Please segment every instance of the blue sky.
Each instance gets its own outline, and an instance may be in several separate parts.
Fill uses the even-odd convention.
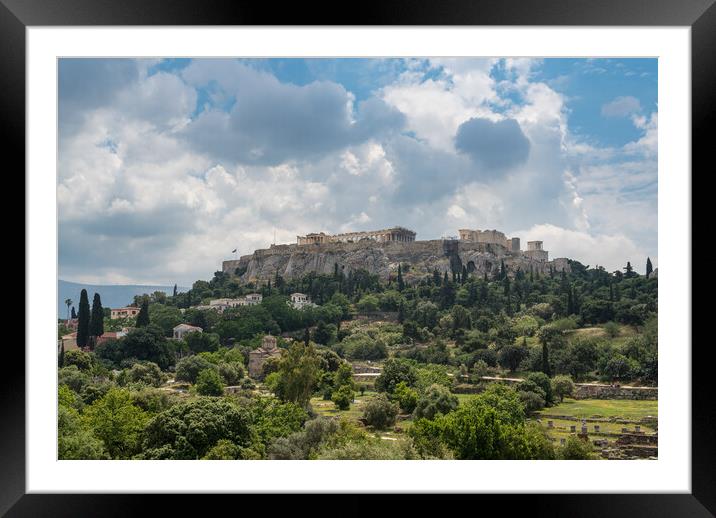
[[[208,279],[235,247],[243,254],[276,242],[295,242],[295,235],[313,231],[335,232],[401,225],[414,229],[422,240],[457,234],[457,228],[497,228],[514,237],[543,240],[552,257],[569,257],[615,270],[630,261],[641,271],[648,255],[657,264],[657,59],[416,58],[412,59],[202,59],[133,60],[129,59],[62,59],[59,68],[59,146],[58,185],[60,278],[81,282],[189,284],[198,278]]]

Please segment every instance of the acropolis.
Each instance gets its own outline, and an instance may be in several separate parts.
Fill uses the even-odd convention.
[[[421,276],[432,275],[435,270],[442,272],[461,271],[464,266],[468,274],[493,276],[504,264],[509,276],[520,270],[546,273],[550,271],[570,270],[568,259],[560,258],[550,261],[548,251],[544,250],[542,241],[528,241],[526,250],[522,250],[520,237],[509,237],[497,230],[459,229],[459,238],[444,238],[428,240],[416,240],[416,232],[400,225],[391,228],[333,234],[317,232],[297,236],[296,242],[289,244],[271,244],[268,248],[260,249],[236,259],[223,261],[222,272],[246,283],[266,280],[279,275],[286,279],[297,278],[308,273],[333,274],[337,267],[347,275],[350,271],[365,270],[386,279],[395,276],[399,265],[404,265],[403,280],[418,280]]]

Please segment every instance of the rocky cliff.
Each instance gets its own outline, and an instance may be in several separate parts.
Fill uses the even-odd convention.
[[[570,271],[568,259],[560,258],[548,262],[533,260],[519,253],[514,253],[499,245],[446,240],[379,243],[367,240],[354,243],[336,243],[309,245],[273,245],[267,249],[258,250],[237,260],[223,261],[222,270],[227,274],[238,277],[242,282],[252,282],[273,278],[277,273],[287,279],[300,277],[310,272],[322,274],[333,274],[336,262],[345,274],[360,269],[364,269],[385,279],[397,275],[398,264],[407,265],[403,277],[407,282],[424,277],[437,270],[441,273],[461,270],[464,265],[472,275],[494,275],[503,260],[509,275],[514,275],[518,268],[527,273],[531,269],[542,274],[548,273],[551,266],[557,271]]]

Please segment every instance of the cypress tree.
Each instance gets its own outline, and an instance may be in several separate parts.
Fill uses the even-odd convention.
[[[136,327],[145,327],[149,325],[150,321],[148,309],[148,301],[144,300],[142,303],[140,310],[137,316]]]
[[[445,285],[445,287],[448,283],[449,282],[448,275],[447,271],[444,272],[443,281],[443,285]]]
[[[304,337],[304,343],[307,348],[309,346],[310,338],[310,331],[308,327],[305,328]]]
[[[72,319],[76,319],[77,318],[77,314],[74,306],[72,306],[71,311],[71,317]]]
[[[87,346],[89,338],[90,310],[87,292],[86,289],[82,289],[80,296],[77,333],[77,343],[78,347],[82,348]]]
[[[64,367],[65,351],[64,346],[64,342],[62,342],[58,362],[58,367],[60,368]]]
[[[468,278],[468,274],[469,276],[467,269],[465,265],[463,265],[462,270],[461,279],[461,283],[464,284]]]
[[[397,280],[398,286],[398,290],[401,291],[404,289],[404,283],[402,275],[402,268],[400,264],[399,263],[398,269]]]
[[[573,296],[571,288],[567,288],[567,315],[571,315],[574,314],[574,311]]]
[[[542,370],[546,375],[551,377],[549,362],[549,355],[547,343],[543,341],[542,348]]]
[[[104,335],[104,313],[101,302],[100,295],[96,292],[94,295],[91,313],[89,329],[89,334],[92,338]]]
[[[653,271],[653,267],[649,257],[647,258],[646,267],[646,278],[648,279]]]
[[[175,284],[173,288],[173,297],[176,297],[177,295],[177,284]]]
[[[630,278],[634,276],[633,269],[633,268],[628,260],[626,267],[622,268],[626,271],[625,276],[626,278]]]
[[[433,272],[433,281],[436,286],[440,286],[441,284],[441,278],[437,269],[436,268]]]

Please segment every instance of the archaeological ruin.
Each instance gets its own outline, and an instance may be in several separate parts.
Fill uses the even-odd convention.
[[[306,245],[332,243],[347,243],[358,242],[364,240],[369,240],[381,243],[390,242],[411,242],[415,240],[416,233],[408,229],[401,227],[394,227],[389,229],[344,233],[332,235],[321,232],[319,233],[310,233],[304,236],[297,236],[297,245]]]

